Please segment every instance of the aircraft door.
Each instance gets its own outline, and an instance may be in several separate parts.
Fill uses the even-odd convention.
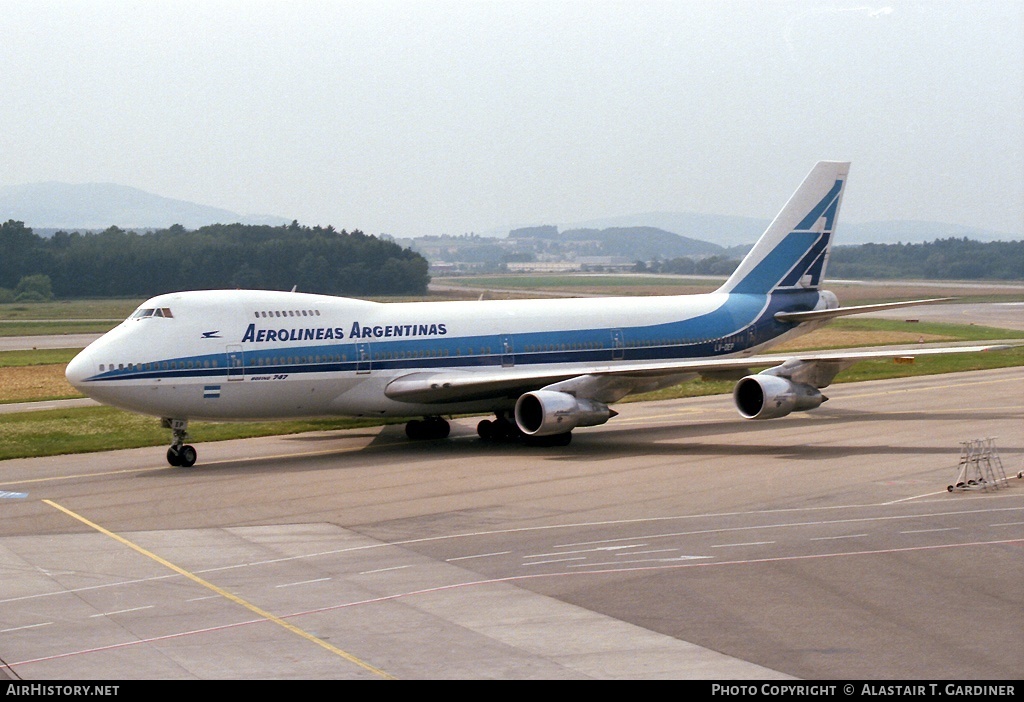
[[[622,329],[614,329],[611,331],[612,353],[612,360],[624,360],[624,339]]]
[[[230,345],[226,347],[228,365],[227,374],[229,381],[235,381],[244,380],[244,353],[241,345]]]
[[[370,344],[365,342],[360,342],[356,344],[356,360],[357,364],[356,372],[359,374],[367,374],[371,372],[372,363],[371,358]]]
[[[512,367],[515,363],[513,341],[512,336],[508,334],[503,334],[500,339],[502,348],[501,355],[501,365],[504,367]]]

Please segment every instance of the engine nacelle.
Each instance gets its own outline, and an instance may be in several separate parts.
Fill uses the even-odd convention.
[[[595,401],[577,398],[570,394],[548,390],[540,390],[523,394],[517,401],[514,412],[516,424],[523,433],[529,436],[546,436],[566,433],[577,427],[600,425],[616,414],[605,405]]]
[[[733,393],[734,401],[741,415],[748,419],[768,419],[782,417],[796,411],[805,411],[819,407],[827,398],[816,388],[810,385],[796,383],[781,377],[762,373],[745,377],[736,384]]]

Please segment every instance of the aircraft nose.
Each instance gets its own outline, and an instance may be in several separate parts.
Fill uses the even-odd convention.
[[[85,393],[84,384],[85,379],[94,373],[94,367],[91,359],[91,355],[88,350],[84,350],[78,354],[68,363],[65,373],[66,378],[70,384],[81,392]]]

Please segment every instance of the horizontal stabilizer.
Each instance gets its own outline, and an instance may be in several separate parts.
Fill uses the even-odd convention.
[[[830,309],[790,312],[779,312],[774,315],[776,321],[798,323],[831,319],[844,316],[919,305],[930,304],[950,301],[956,298],[935,298],[930,299],[844,307]]]

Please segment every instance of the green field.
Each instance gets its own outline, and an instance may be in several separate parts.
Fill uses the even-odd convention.
[[[55,335],[87,333],[105,333],[125,319],[137,308],[139,300],[79,300],[44,302],[0,304],[0,337]]]
[[[801,345],[802,340],[815,338],[815,335],[830,331],[861,332],[867,335],[886,332],[900,332],[913,335],[937,336],[959,341],[979,341],[1024,339],[1024,331],[1010,330],[971,324],[967,325],[933,322],[909,322],[898,320],[859,318],[844,318],[835,320],[823,329],[794,341],[794,348],[822,348],[818,346]]]
[[[92,452],[151,446],[165,446],[170,444],[170,431],[161,427],[159,419],[135,414],[108,407],[91,407],[0,415],[0,460],[16,458]],[[196,441],[211,441],[345,429],[382,425],[385,421],[342,418],[334,419],[229,424],[209,422],[192,422],[188,429]]]
[[[17,413],[0,416],[0,459],[66,454],[149,446],[167,446],[170,442],[170,432],[162,428],[158,419],[104,407]],[[974,354],[922,357],[912,364],[897,364],[891,360],[870,360],[859,363],[839,376],[837,383],[1024,365],[1024,345],[1013,349]],[[188,427],[195,442],[200,442],[382,425],[383,420],[338,418],[332,419],[279,422],[237,423],[194,422]],[[731,392],[734,382],[697,379],[665,390],[630,397],[626,401],[673,399]]]
[[[99,321],[93,322],[64,320],[66,321],[41,321],[26,320],[22,321],[0,321],[0,337],[42,336],[72,334],[101,334],[107,332],[117,325],[121,321]]]
[[[160,427],[160,420],[108,408],[81,408],[0,415],[0,459],[168,445],[171,432]],[[814,349],[915,342],[920,337],[971,342],[1024,339],[1024,332],[969,325],[918,323],[872,319],[842,319],[792,344],[790,349]],[[864,361],[841,373],[836,383],[1024,365],[1024,345],[1011,349],[985,353],[919,357],[914,364],[898,364],[890,360]],[[95,325],[96,332],[110,328],[114,323],[84,322],[85,318],[121,319],[137,307],[138,300],[64,302],[60,303],[0,305],[0,329],[14,321],[42,328],[58,327],[65,332],[83,325]],[[195,442],[348,428],[380,424],[380,420],[327,419],[321,420],[230,424],[196,422],[189,426]],[[0,378],[13,386],[20,377],[47,375],[55,384],[63,381],[63,366],[77,353],[77,349],[0,352]],[[732,392],[733,382],[696,380],[653,393],[629,397],[626,401],[679,398]],[[622,283],[622,276],[519,276],[519,281],[548,289],[562,282],[596,287]],[[65,391],[17,398],[17,402],[80,396],[64,382]],[[496,285],[507,285],[508,277],[462,279],[476,286],[485,280]],[[649,276],[630,276],[629,285],[648,280],[663,281]],[[16,401],[7,395],[0,382],[0,403]]]
[[[6,351],[0,352],[0,368],[11,367],[20,367],[57,364],[66,365],[81,349],[47,349]]]
[[[20,303],[8,303],[0,304],[0,320],[108,320],[117,323],[128,317],[142,302],[138,299],[111,299],[91,300],[87,299],[44,302]]]

